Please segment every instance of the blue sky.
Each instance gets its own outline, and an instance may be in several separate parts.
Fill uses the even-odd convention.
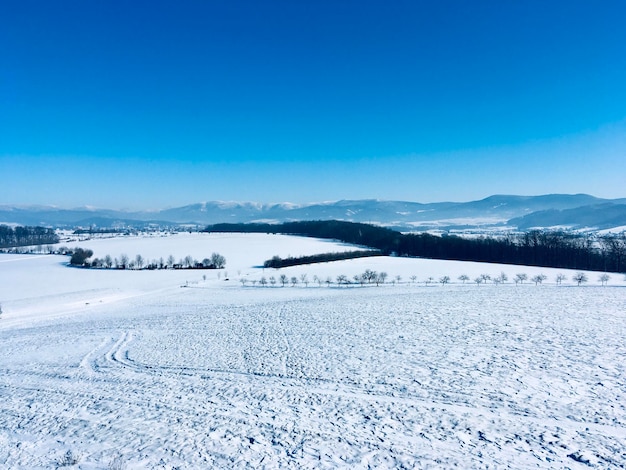
[[[626,197],[626,8],[623,1],[300,1],[49,1],[7,0],[0,7],[0,203],[19,204],[93,205],[110,208],[161,208],[211,200],[249,200],[263,202],[302,202],[370,198],[419,201],[465,201],[497,194],[589,193],[603,198]]]

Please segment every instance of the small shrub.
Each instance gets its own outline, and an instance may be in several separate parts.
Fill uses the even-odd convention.
[[[59,467],[67,467],[77,465],[80,460],[80,456],[76,454],[74,454],[71,450],[67,450],[63,457],[61,457],[57,463],[58,468]]]

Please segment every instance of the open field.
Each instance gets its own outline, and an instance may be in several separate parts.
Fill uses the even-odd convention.
[[[353,248],[345,245],[305,238],[265,235],[180,234],[172,237],[95,240],[70,245],[92,248],[97,256],[141,253],[146,258],[191,255],[201,259],[215,250],[226,257],[228,277],[217,271],[127,271],[74,269],[61,264],[68,259],[55,256],[0,255],[0,299],[4,312],[0,320],[0,462],[2,468],[51,468],[75,460],[82,469],[139,468],[620,468],[626,467],[626,284],[621,275],[613,275],[605,288],[599,284],[598,273],[588,273],[590,283],[575,287],[570,270],[380,257],[274,270],[256,268],[273,255],[295,256]],[[385,286],[330,286],[262,287],[249,281],[271,276],[350,277],[369,269],[390,274]],[[503,271],[510,278],[504,285],[461,283],[457,276],[499,275]],[[513,276],[522,273],[547,275],[542,285],[512,283]],[[444,286],[435,282],[446,274],[453,282]],[[554,280],[558,272],[568,278],[559,287]]]

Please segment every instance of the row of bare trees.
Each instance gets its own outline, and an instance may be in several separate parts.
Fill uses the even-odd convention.
[[[138,270],[149,269],[147,270],[170,269],[221,269],[225,267],[226,263],[226,258],[218,253],[212,253],[211,256],[200,261],[189,255],[177,261],[172,254],[165,259],[163,258],[148,260],[139,254],[132,258],[123,253],[118,257],[113,257],[108,254],[102,258],[96,258],[90,259],[93,254],[92,250],[87,250],[80,248],[72,250],[72,256],[70,264],[84,267],[105,269]]]
[[[288,277],[285,273],[278,276],[271,276],[267,277],[263,276],[258,280],[254,279],[250,281],[254,285],[258,284],[263,287],[279,285],[283,287],[289,284],[295,286],[298,284],[303,284],[308,287],[311,281],[321,287],[324,284],[328,286],[335,284],[341,286],[347,286],[353,284],[358,284],[362,285],[369,284],[376,284],[377,286],[384,283],[389,275],[385,272],[377,272],[368,269],[360,275],[356,275],[351,279],[347,276],[343,274],[336,276],[335,280],[330,276],[324,278],[316,275],[310,280],[307,274],[302,274],[298,277],[296,276]],[[239,281],[245,286],[249,281],[244,276]]]
[[[311,281],[320,286],[325,285],[329,287],[333,285],[348,287],[352,286],[372,284],[378,286],[388,282],[393,285],[402,283],[402,279],[400,275],[390,278],[386,272],[378,272],[367,269],[364,273],[350,277],[344,274],[337,275],[334,280],[331,276],[323,277],[315,275],[310,281],[307,274],[289,277],[285,273],[277,276],[262,277],[258,280],[254,279],[250,280],[244,277],[239,279],[243,287],[250,283],[255,287],[257,283],[262,287],[272,286],[270,287],[291,285],[294,287],[299,284],[308,286]],[[495,285],[505,284],[509,279],[506,273],[502,272],[496,276],[485,274],[478,275],[473,280],[465,273],[456,278],[464,284],[471,280],[478,286],[491,282]],[[544,274],[537,274],[529,278],[526,273],[518,273],[513,278],[514,285],[523,284],[528,280],[536,285],[542,284],[548,277]],[[452,281],[448,275],[439,278],[429,277],[422,281],[426,286],[438,283],[444,286]],[[588,275],[583,272],[577,272],[570,279],[579,286],[589,281]],[[603,286],[607,284],[611,278],[607,273],[599,274],[598,280]],[[569,278],[563,274],[558,273],[555,277],[555,284],[560,285]],[[417,276],[413,275],[409,278],[414,285],[417,281]]]

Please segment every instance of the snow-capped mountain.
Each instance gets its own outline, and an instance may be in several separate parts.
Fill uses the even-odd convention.
[[[603,229],[626,225],[626,199],[603,199],[584,194],[569,195],[556,194],[535,196],[494,195],[478,201],[425,203],[401,201],[356,200],[303,204],[268,204],[253,202],[235,202],[213,201],[154,211],[126,211],[98,209],[90,207],[67,209],[51,206],[22,206],[0,205],[0,223],[65,227],[88,226],[106,227],[117,226],[143,226],[147,224],[171,225],[188,224],[204,225],[226,222],[279,222],[301,220],[324,220],[333,219],[377,224],[405,230],[424,230],[437,229],[446,230],[502,228],[506,227],[526,229],[534,227],[564,226],[578,229],[585,228]]]

